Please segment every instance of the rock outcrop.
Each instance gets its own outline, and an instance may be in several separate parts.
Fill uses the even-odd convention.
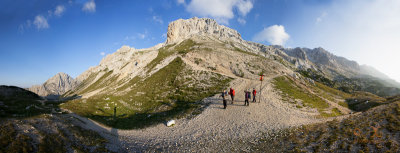
[[[44,83],[41,85],[35,85],[28,89],[31,91],[47,99],[57,99],[59,96],[72,89],[78,84],[72,77],[67,74],[60,72],[62,73],[59,73],[49,79]]]
[[[322,48],[316,48],[312,49],[306,48],[297,48],[289,49],[287,48],[283,50],[289,57],[281,56],[285,59],[293,64],[298,68],[303,69],[307,69],[309,68],[321,71],[333,77],[338,74],[343,75],[350,77],[355,76],[360,73],[360,67],[358,63],[339,56],[334,55]]]
[[[222,25],[219,25],[215,20],[207,18],[199,18],[195,17],[190,19],[185,20],[181,19],[171,22],[168,27],[167,38],[166,44],[176,43],[189,38],[194,35],[210,35],[214,36],[219,39],[228,39],[236,41],[242,41],[241,35],[235,30],[232,29]]]

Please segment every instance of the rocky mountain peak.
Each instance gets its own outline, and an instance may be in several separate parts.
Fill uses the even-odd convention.
[[[210,35],[214,36],[219,39],[228,39],[232,40],[241,41],[242,39],[240,34],[235,30],[222,25],[219,25],[215,20],[207,18],[199,18],[195,17],[186,20],[182,19],[177,20],[170,23],[168,27],[167,38],[167,39],[166,43],[169,44],[178,42],[183,40],[189,38],[194,35]]]
[[[28,89],[31,91],[39,95],[40,96],[45,97],[49,99],[53,99],[73,88],[77,85],[77,83],[72,77],[65,73],[62,72],[58,73],[49,79],[44,83],[41,85],[35,85]]]
[[[291,49],[287,49],[285,50],[288,55],[294,57],[298,58],[302,60],[306,60],[308,59],[307,56],[306,51],[302,48],[296,47],[298,48]]]
[[[52,83],[58,84],[62,86],[66,84],[68,84],[72,82],[73,82],[74,79],[72,77],[65,73],[61,72],[58,73],[46,81],[44,84],[54,84]]]

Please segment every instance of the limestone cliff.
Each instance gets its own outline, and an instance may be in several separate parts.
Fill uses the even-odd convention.
[[[167,38],[166,44],[176,43],[186,39],[194,35],[210,35],[220,39],[228,39],[236,41],[241,41],[242,39],[240,34],[235,30],[222,25],[219,25],[215,20],[207,18],[199,18],[195,17],[190,19],[185,20],[181,19],[171,22],[168,27]]]
[[[62,73],[59,73],[49,79],[44,83],[41,85],[35,85],[28,89],[31,91],[39,95],[48,99],[55,99],[59,96],[63,94],[69,90],[74,88],[77,84],[77,83],[72,77],[67,74],[60,72]]]

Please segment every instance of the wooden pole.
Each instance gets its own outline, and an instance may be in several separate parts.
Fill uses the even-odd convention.
[[[259,98],[259,102],[260,104],[261,95],[262,83],[262,79],[261,81],[260,89]]]

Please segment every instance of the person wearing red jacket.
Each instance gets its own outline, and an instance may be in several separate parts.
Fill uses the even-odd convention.
[[[233,104],[235,95],[235,90],[232,88],[230,88],[229,95],[230,95],[232,100],[231,103],[232,104]]]
[[[256,102],[256,91],[254,87],[252,92],[253,96],[253,101],[251,102]]]

